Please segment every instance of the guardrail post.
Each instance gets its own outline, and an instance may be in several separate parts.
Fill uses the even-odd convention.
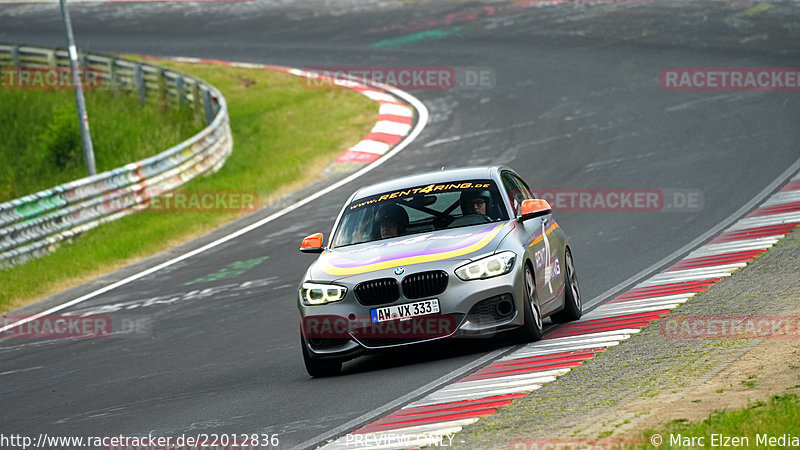
[[[158,90],[158,94],[159,102],[161,106],[162,110],[166,110],[167,106],[167,95],[166,82],[164,73],[164,69],[159,69],[156,74]]]
[[[203,90],[203,101],[204,109],[206,120],[206,125],[210,125],[212,123],[214,115],[213,112],[213,108],[211,96],[210,92],[207,90]]]
[[[146,88],[143,75],[142,67],[139,63],[134,66],[134,75],[137,93],[138,93],[140,104],[144,106],[146,99]]]
[[[46,58],[47,62],[50,67],[58,67],[58,61],[56,55],[56,51],[54,50],[50,50],[46,52]]]
[[[184,78],[181,76],[179,74],[175,80],[176,93],[178,101],[178,109],[180,110],[185,106],[186,100],[184,96]]]
[[[118,88],[118,73],[117,68],[116,59],[111,58],[109,61],[109,68],[108,66],[109,74],[109,81],[111,85],[111,90],[115,92]]]
[[[200,119],[200,86],[197,85],[197,79],[192,85],[192,110],[194,110],[194,116],[199,123]]]
[[[20,67],[20,62],[19,47],[14,45],[11,49],[11,51],[12,63],[14,67]]]

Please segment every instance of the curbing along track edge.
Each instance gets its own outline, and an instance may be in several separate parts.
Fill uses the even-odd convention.
[[[371,133],[355,146],[344,152],[327,170],[343,171],[342,164],[348,165],[343,170],[358,169],[349,175],[291,205],[255,222],[237,229],[213,241],[175,257],[100,288],[66,301],[60,301],[43,311],[32,314],[21,320],[0,327],[0,333],[91,299],[211,249],[271,222],[343,186],[376,168],[404,149],[420,135],[428,120],[428,112],[424,104],[413,96],[390,85],[372,85],[349,81],[336,81],[335,85],[352,89],[374,100],[380,105],[379,118]],[[176,58],[171,59],[179,62],[215,64],[237,67],[281,71],[300,77],[315,77],[314,73],[288,67],[192,58]],[[375,133],[390,136],[395,144],[378,145],[384,142],[375,141]],[[48,297],[36,303],[48,304]]]
[[[347,172],[374,162],[385,155],[407,137],[413,129],[415,108],[409,105],[409,102],[398,100],[395,87],[385,85],[379,85],[383,91],[394,92],[394,96],[356,81],[338,80],[324,80],[323,82],[332,86],[348,88],[358,92],[376,102],[380,105],[378,120],[368,135],[357,144],[345,151],[331,164],[324,170],[328,172]],[[211,59],[203,59],[178,57],[168,59],[178,62],[219,65],[242,68],[275,70],[284,72],[310,80],[319,79],[314,72],[280,66],[233,62]]]
[[[602,304],[577,321],[554,328],[540,341],[516,348],[467,376],[446,384],[388,414],[323,445],[322,449],[400,449],[451,444],[453,436],[467,426],[495,413],[520,398],[563,375],[638,332],[649,324],[746,265],[771,247],[800,224],[800,175],[797,171],[799,160],[773,184],[777,186],[793,175],[791,179],[753,210],[760,197],[747,204],[749,213],[724,229],[702,245],[691,245],[692,250],[674,263],[607,300],[606,294],[592,304]],[[734,218],[742,215],[737,211]],[[765,194],[772,192],[773,186]]]

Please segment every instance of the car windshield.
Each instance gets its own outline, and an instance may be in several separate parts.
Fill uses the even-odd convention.
[[[357,199],[347,206],[332,240],[334,247],[350,245],[439,230],[508,220],[508,214],[494,182],[490,180],[470,180],[411,187]]]

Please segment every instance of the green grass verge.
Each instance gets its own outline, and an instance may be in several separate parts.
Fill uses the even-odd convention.
[[[795,393],[782,396],[774,396],[767,402],[759,401],[739,410],[715,412],[703,421],[697,422],[673,421],[662,430],[647,430],[642,436],[648,442],[653,434],[658,433],[663,439],[663,448],[688,448],[729,447],[738,446],[748,448],[781,448],[785,447],[798,448],[790,441],[765,441],[764,437],[780,438],[786,434],[794,435],[795,445],[800,437],[800,400]],[[734,437],[744,439],[737,441],[725,439]]]
[[[69,91],[0,90],[0,119],[4,135],[0,142],[0,203],[87,176],[85,168],[73,93]],[[86,90],[84,94],[87,106],[98,174],[153,155],[199,132],[203,127],[194,121],[192,113],[188,108],[180,111],[173,109],[163,111],[155,105],[139,106],[137,98],[126,93]]]
[[[319,177],[321,170],[339,154],[363,138],[377,120],[378,108],[376,103],[351,90],[314,90],[306,88],[298,77],[266,70],[157,62],[197,76],[218,87],[228,101],[235,149],[223,168],[214,175],[193,180],[180,189],[213,190],[255,190],[262,201],[301,186]],[[7,311],[80,283],[207,232],[241,215],[228,213],[139,213],[97,228],[83,235],[72,244],[63,246],[52,255],[0,272],[0,310]]]

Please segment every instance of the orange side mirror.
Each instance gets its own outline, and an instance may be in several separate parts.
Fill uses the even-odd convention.
[[[520,207],[520,219],[525,220],[545,215],[552,212],[552,208],[546,200],[540,199],[528,199],[523,201]]]
[[[321,253],[323,250],[323,233],[315,233],[304,238],[301,244],[300,249],[301,252],[310,253]]]

